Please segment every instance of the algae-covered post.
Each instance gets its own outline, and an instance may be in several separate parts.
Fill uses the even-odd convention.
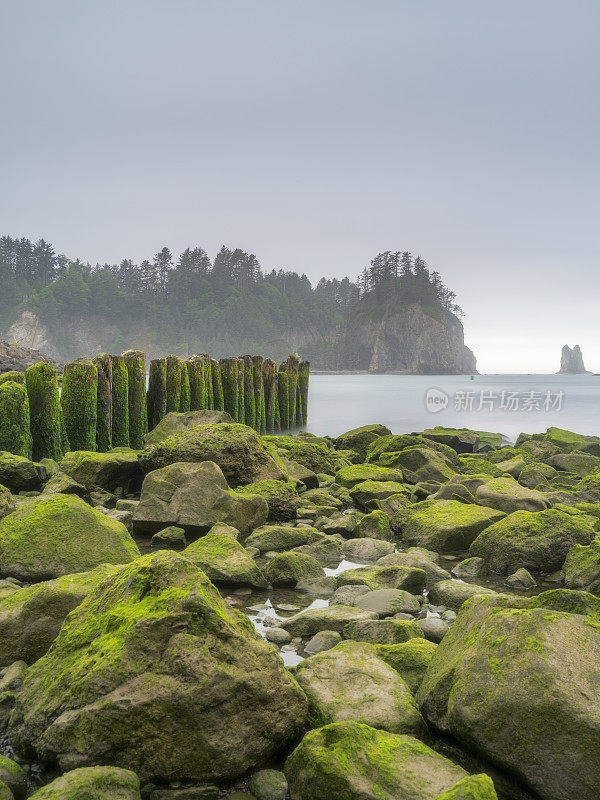
[[[296,412],[296,401],[298,380],[299,360],[296,355],[290,354],[282,367],[284,368],[288,379],[288,428],[292,428],[297,425]]]
[[[25,384],[25,376],[23,372],[17,371],[10,371],[0,374],[0,384],[8,381],[12,381],[18,383]]]
[[[245,424],[259,431],[260,419],[259,417],[259,425],[256,424],[256,403],[254,385],[254,364],[252,355],[243,355],[244,371],[244,410]]]
[[[166,414],[167,400],[166,375],[166,358],[157,358],[150,361],[147,400],[148,427],[150,431],[163,419]]]
[[[81,450],[90,451],[96,451],[97,398],[98,380],[98,370],[94,363],[87,359],[79,359],[65,365],[62,384],[61,401],[67,437],[73,451]]]
[[[191,393],[189,375],[186,362],[182,360],[181,365],[180,405],[179,412],[189,412],[191,408]]]
[[[142,351],[130,350],[123,353],[128,373],[129,407],[129,446],[134,449],[143,449],[143,437],[148,429],[146,398],[146,356]]]
[[[286,430],[290,428],[289,419],[289,377],[287,373],[287,364],[285,361],[280,367],[277,373],[278,401],[278,409],[281,429]]]
[[[30,416],[30,427],[33,441],[32,456],[35,461],[45,458],[50,458],[58,462],[70,448],[66,435],[60,401],[57,374],[51,363],[47,362],[40,362],[28,368],[25,373],[25,383],[28,395]]]
[[[230,414],[234,420],[238,420],[238,358],[224,358],[219,360],[220,372],[223,396],[224,410]]]
[[[96,442],[96,447],[99,452],[109,452],[112,448],[112,362],[109,354],[101,354],[92,359],[98,372],[97,407]]]
[[[309,388],[310,366],[310,362],[306,361],[302,361],[299,366],[298,373],[298,385],[301,402],[302,424],[306,425],[308,418],[308,396]]]
[[[255,429],[260,433],[266,433],[265,399],[264,395],[263,376],[263,360],[262,356],[252,356],[253,366],[253,383],[255,411]]]
[[[32,441],[30,429],[30,415],[28,398],[26,389],[23,383],[18,383],[14,381],[6,381],[0,385],[0,451],[6,451],[30,459],[32,455]]]
[[[244,361],[244,357],[238,357],[238,395],[237,422],[250,425],[251,423],[246,420],[245,409],[245,377],[246,365]]]
[[[181,404],[181,380],[182,362],[177,356],[169,355],[166,359],[166,391],[167,395],[166,402],[166,413],[179,412]]]
[[[129,383],[128,370],[125,361],[124,356],[111,354],[109,357],[112,365],[112,447],[129,447],[129,394],[128,387]]]
[[[224,403],[222,379],[221,378],[221,370],[219,362],[213,359],[210,359],[211,376],[213,395],[213,406],[215,410],[221,411],[225,411]]]
[[[278,404],[278,392],[277,369],[275,364],[270,358],[266,358],[263,362],[262,370],[263,376],[263,384],[265,411],[266,433],[273,433],[278,429],[275,427],[276,411]]]
[[[212,410],[215,408],[214,403],[214,395],[212,379],[212,368],[211,359],[208,354],[202,354],[201,357],[203,360],[205,388],[207,403],[206,409]]]
[[[186,362],[186,366],[190,385],[190,411],[196,411],[208,408],[205,385],[205,376],[204,361],[202,356],[194,355]]]

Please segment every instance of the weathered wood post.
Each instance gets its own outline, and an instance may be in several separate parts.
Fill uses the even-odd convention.
[[[244,371],[244,404],[245,424],[259,431],[260,421],[259,415],[259,423],[258,428],[256,422],[256,404],[254,382],[254,361],[251,355],[243,355]]]
[[[208,408],[208,399],[206,393],[204,360],[202,356],[194,355],[186,362],[190,386],[190,411],[196,411]]]
[[[223,394],[224,410],[230,414],[234,420],[239,421],[238,412],[239,412],[238,377],[239,369],[238,358],[221,358],[219,362]]]
[[[109,358],[112,366],[112,447],[129,447],[129,375],[124,356],[111,354]]]
[[[88,359],[79,359],[65,365],[62,384],[61,400],[67,437],[72,451],[96,451],[97,400],[98,378],[98,371],[96,365]]]
[[[148,425],[146,399],[146,354],[136,350],[129,350],[123,354],[128,374],[129,416],[129,446],[133,449],[143,449],[143,436],[148,430]]]
[[[189,375],[186,362],[182,360],[181,367],[180,405],[179,412],[189,412],[191,408],[191,393]]]
[[[301,402],[300,406],[301,410],[302,420],[301,424],[306,425],[308,420],[308,400],[309,388],[310,366],[310,362],[306,361],[302,361],[299,366],[298,375],[298,385]]]
[[[30,428],[32,436],[32,456],[35,461],[45,458],[51,458],[58,462],[69,448],[69,444],[66,435],[59,396],[58,381],[56,371],[50,362],[41,362],[28,368],[25,373],[25,382],[28,398],[30,414]]]
[[[166,413],[175,412],[179,412],[181,405],[181,379],[182,365],[181,360],[176,356],[170,355],[166,357]]]
[[[167,401],[167,385],[166,381],[167,367],[167,363],[166,358],[157,358],[150,361],[147,397],[148,429],[152,431],[164,417],[166,415]]]
[[[96,441],[96,447],[99,452],[109,452],[112,448],[112,363],[109,354],[101,354],[92,359],[95,365],[98,373],[97,406]]]
[[[219,362],[210,358],[211,374],[213,393],[214,410],[223,411],[225,410],[224,405],[223,388],[221,376],[221,371]]]
[[[0,386],[0,451],[6,451],[30,459],[32,458],[32,440],[30,428],[30,412],[27,392],[24,384],[14,381],[5,381]]]
[[[262,356],[252,356],[253,366],[253,382],[255,413],[255,429],[262,434],[266,433],[266,418],[265,401],[263,379],[263,360]]]

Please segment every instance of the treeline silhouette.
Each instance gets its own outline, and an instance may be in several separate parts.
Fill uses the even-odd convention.
[[[195,352],[211,352],[216,358],[242,352],[259,352],[277,359],[285,358],[295,342],[314,355],[319,362],[330,361],[327,347],[319,348],[320,339],[325,336],[330,343],[336,341],[333,332],[361,308],[375,309],[380,302],[419,303],[434,316],[444,313],[460,314],[454,294],[443,285],[439,273],[430,271],[423,259],[402,251],[379,253],[355,281],[323,278],[313,287],[306,275],[283,269],[263,272],[256,256],[241,249],[223,247],[212,260],[202,247],[186,248],[176,259],[167,246],[139,264],[128,258],[117,264],[90,264],[58,254],[48,242],[3,236],[0,241],[0,327],[5,330],[21,308],[31,308],[50,329],[67,358],[79,355],[65,325],[75,319],[101,316],[111,325],[113,350],[129,346],[125,333],[134,321],[141,322],[158,348],[182,355]]]

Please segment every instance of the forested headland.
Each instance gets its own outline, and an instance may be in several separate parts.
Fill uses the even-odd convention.
[[[323,277],[313,286],[307,276],[285,268],[264,272],[255,254],[223,246],[212,259],[202,247],[187,248],[176,257],[167,246],[140,263],[125,257],[119,264],[92,264],[60,254],[47,241],[3,236],[0,240],[0,330],[6,331],[22,309],[32,310],[51,333],[53,341],[65,359],[85,354],[68,325],[76,319],[109,330],[106,350],[119,351],[131,345],[131,326],[136,323],[158,352],[182,355],[208,351],[217,358],[244,352],[259,352],[280,361],[292,350],[298,350],[319,369],[366,368],[355,341],[348,341],[347,325],[378,314],[382,305],[392,302],[399,307],[419,304],[426,315],[438,320],[462,315],[453,293],[444,285],[438,272],[430,268],[422,258],[405,251],[387,251],[376,255],[355,280]]]

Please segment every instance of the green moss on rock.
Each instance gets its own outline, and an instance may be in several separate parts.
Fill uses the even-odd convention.
[[[67,437],[72,450],[80,450],[95,451],[96,447],[97,402],[98,374],[97,367],[90,361],[83,358],[65,365],[62,384],[61,401]]]
[[[286,521],[295,519],[298,510],[302,504],[302,500],[297,491],[295,483],[290,481],[262,480],[240,487],[238,491],[251,494],[257,494],[263,496],[267,502],[269,509],[268,521],[272,522],[279,521]]]
[[[24,384],[11,381],[0,384],[0,450],[30,459],[32,455],[32,439],[30,429],[30,412],[27,392]]]
[[[137,776],[130,770],[107,766],[95,766],[75,769],[63,775],[37,791],[32,796],[32,800],[110,800],[140,800],[140,782]]]
[[[123,356],[110,354],[110,358],[112,366],[112,441],[113,447],[129,447],[129,380],[128,369]]]
[[[215,526],[215,532],[210,531],[190,545],[182,552],[182,556],[190,560],[204,572],[210,580],[218,584],[248,586],[258,589],[265,589],[268,584],[266,578],[257,565],[241,544],[233,536],[220,532],[223,526]]]
[[[32,453],[34,459],[51,458],[58,461],[69,448],[69,444],[66,435],[59,396],[57,375],[52,365],[47,362],[41,362],[26,369],[25,379],[30,411],[30,428],[32,436]]]

